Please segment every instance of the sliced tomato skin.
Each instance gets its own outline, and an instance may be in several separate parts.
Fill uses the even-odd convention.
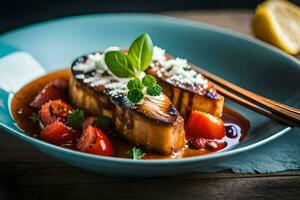
[[[198,111],[192,111],[188,120],[186,128],[187,132],[187,140],[193,140],[191,139],[201,138],[215,140],[220,140],[224,139],[225,135],[225,131],[224,122],[219,118],[213,116],[209,114]]]
[[[93,126],[96,127],[100,130],[107,135],[111,135],[113,132],[113,130],[109,123],[107,124],[102,125],[104,126]],[[97,118],[95,117],[88,117],[84,122],[82,128],[84,131],[88,126],[89,125],[93,125],[93,123],[97,121]]]
[[[41,109],[43,105],[49,101],[50,100],[55,100],[60,99],[64,101],[68,101],[67,91],[67,87],[68,83],[67,80],[61,79],[55,79],[47,84],[38,94],[33,100],[30,104],[30,106],[35,107],[33,108]]]
[[[85,130],[88,126],[93,124],[93,122],[94,122],[98,119],[95,117],[87,117],[89,118],[85,119],[84,123],[82,125],[82,130]]]
[[[99,129],[90,125],[84,130],[84,131],[78,142],[77,146],[80,151],[93,154],[105,156],[114,156],[114,150],[113,146],[110,141],[106,136],[106,135],[102,133]]]
[[[69,113],[73,111],[73,107],[68,104],[60,100],[56,100],[52,101],[50,100],[49,102],[43,105],[39,112],[40,120],[41,124],[45,127],[57,120],[66,123],[67,117]]]
[[[73,143],[76,139],[76,133],[70,128],[61,122],[57,120],[58,121],[55,121],[43,129],[42,129],[40,137],[44,140],[52,144],[59,145],[64,145]]]

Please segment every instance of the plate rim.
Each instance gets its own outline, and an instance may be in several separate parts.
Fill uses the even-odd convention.
[[[75,20],[81,18],[108,17],[106,18],[123,17],[144,17],[144,19],[154,19],[152,18],[163,20],[163,22],[186,26],[187,25],[191,27],[220,33],[252,43],[268,50],[274,53],[286,58],[296,64],[299,69],[300,67],[300,61],[290,55],[271,45],[247,35],[226,28],[213,25],[170,16],[156,14],[142,13],[105,13],[103,14],[92,14],[71,16],[44,21],[11,30],[0,35],[0,40],[4,37],[14,33],[28,29],[35,28],[39,26],[43,26],[61,21]],[[21,131],[17,131],[1,122],[0,125],[5,131],[16,133],[14,135],[26,141],[35,145],[45,145],[49,148],[54,148],[55,151],[61,151],[65,153],[70,154],[73,156],[81,156],[93,159],[118,163],[135,164],[152,165],[156,164],[158,165],[165,164],[163,165],[183,164],[192,163],[216,159],[222,157],[226,157],[244,152],[256,148],[273,140],[281,136],[293,128],[289,127],[284,127],[271,136],[247,146],[235,149],[228,149],[228,150],[200,156],[169,160],[135,160],[131,159],[101,156],[89,154],[68,149],[54,145],[32,137]],[[5,103],[10,104],[10,101]],[[14,121],[13,118],[10,119]]]

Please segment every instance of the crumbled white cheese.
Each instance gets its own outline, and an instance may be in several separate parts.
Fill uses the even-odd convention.
[[[98,54],[101,56],[99,56],[99,60],[96,63],[96,68],[98,73],[102,73],[104,69],[105,72],[106,71],[111,74],[111,72],[109,71],[107,66],[105,62],[105,54],[110,51],[117,51],[121,50],[120,47],[109,47],[105,49],[102,54]]]
[[[82,81],[85,83],[91,83],[97,80],[97,78],[95,77],[88,77],[90,78],[86,78]]]
[[[94,53],[96,54],[90,54],[89,53],[87,62],[98,62],[102,60],[102,55],[98,52]]]
[[[84,73],[90,72],[91,71],[96,70],[96,74],[94,71],[91,75],[91,77],[85,78],[85,74],[77,74],[75,77],[78,79],[83,79],[83,83],[88,83],[91,87],[104,86],[104,87],[110,95],[115,96],[119,95],[123,93],[126,93],[127,85],[127,84],[130,79],[126,78],[119,78],[113,75],[108,69],[105,62],[105,53],[109,52],[110,51],[117,51],[121,49],[118,47],[110,47],[106,49],[105,49],[102,54],[98,52],[94,54],[89,54],[86,59],[85,62],[83,60],[79,61],[79,63],[72,68],[77,71],[81,71]],[[144,71],[140,74],[140,78],[143,78],[145,75]],[[110,72],[111,76],[103,75]]]
[[[166,59],[165,54],[165,50],[157,46],[155,46],[154,45],[153,50],[152,60],[160,62],[164,62]]]
[[[107,89],[109,94],[114,96],[120,94],[120,93],[124,93],[126,92],[127,84],[130,79],[126,78],[116,78],[118,77],[104,75],[103,73],[98,73],[93,76],[88,78],[83,79],[83,80],[84,83],[88,83],[91,87],[103,86],[106,90]]]
[[[106,71],[110,72],[107,67],[107,66],[105,62],[105,53],[109,52],[110,51],[116,51],[121,49],[118,47],[108,47],[110,48],[106,48],[102,54],[98,52],[97,52],[94,54],[89,54],[87,57],[87,61],[86,59],[85,63],[81,63],[81,62],[75,65],[73,68],[76,71],[81,71],[85,73],[92,71],[96,69],[97,71],[98,72],[103,73],[101,72]]]
[[[73,70],[77,71],[81,71],[81,72],[85,73],[95,70],[95,64],[93,65],[85,63],[77,63],[73,68]]]
[[[104,71],[108,69],[108,68],[105,62],[105,54],[101,54],[101,59],[97,62],[96,67],[97,72],[100,72],[104,70]]]
[[[120,78],[119,80],[115,82],[111,82],[105,85],[105,88],[110,89],[125,89],[127,88],[127,84],[130,79],[126,78],[122,78],[122,79]]]
[[[185,69],[183,68],[188,66],[187,61],[186,59],[177,58],[175,59],[171,59],[167,61],[162,63],[162,66],[161,71],[164,72],[165,75],[170,76],[180,74],[182,74],[188,71],[183,70]]]
[[[83,74],[76,74],[75,77],[77,79],[84,79],[85,77],[85,75]]]
[[[106,53],[110,51],[119,51],[122,49],[120,47],[116,46],[112,46],[107,48],[104,50],[104,53]]]
[[[178,58],[167,60],[166,59],[165,50],[160,48],[160,47],[155,46],[153,49],[153,55],[152,60],[160,64],[161,66],[160,70],[157,72],[158,76],[162,76],[163,75],[169,77],[166,79],[173,81],[174,81],[179,84],[188,84],[192,86],[196,84],[202,85],[204,89],[208,87],[208,83],[207,79],[202,76],[201,74],[190,68],[186,59]],[[156,63],[151,63],[151,66],[154,67]]]
[[[107,79],[102,78],[104,79],[97,79],[97,78],[91,82],[90,85],[92,87],[100,86],[106,84],[110,82],[110,79],[106,78]]]

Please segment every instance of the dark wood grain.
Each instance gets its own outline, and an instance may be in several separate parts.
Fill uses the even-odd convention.
[[[299,199],[300,187],[300,171],[266,174],[237,174],[229,172],[217,173],[195,173],[170,177],[141,179],[115,178],[102,176],[73,167],[49,157],[35,150],[31,146],[20,140],[1,131],[0,132],[0,199],[108,199],[207,199]],[[209,11],[178,12],[166,13],[171,15],[222,26],[251,35],[250,23],[252,16],[252,11],[243,11]]]

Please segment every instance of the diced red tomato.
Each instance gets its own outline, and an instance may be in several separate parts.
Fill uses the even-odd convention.
[[[72,106],[60,100],[53,100],[55,101],[50,101],[42,106],[41,110],[39,112],[41,124],[45,127],[50,124],[57,120],[66,123],[67,118],[68,114],[72,112],[73,110]]]
[[[49,125],[43,129],[42,129],[40,137],[44,140],[52,144],[60,145],[64,145],[73,143],[76,139],[76,133],[70,128],[66,126],[66,125],[59,121],[55,121]]]
[[[90,125],[89,125],[84,131],[78,142],[77,146],[79,150],[88,153],[106,156],[113,156],[114,154],[114,149],[111,143],[105,134],[104,134],[97,128]]]
[[[188,120],[186,130],[187,128],[187,140],[193,140],[191,139],[201,138],[215,140],[213,139],[219,140],[223,139],[225,136],[225,130],[223,121],[219,118],[218,118],[206,113],[198,111],[192,111]]]
[[[40,109],[42,106],[50,100],[55,100],[60,99],[64,101],[68,101],[67,93],[66,88],[67,90],[67,80],[61,79],[55,79],[46,85],[38,94],[30,104],[32,107]]]

